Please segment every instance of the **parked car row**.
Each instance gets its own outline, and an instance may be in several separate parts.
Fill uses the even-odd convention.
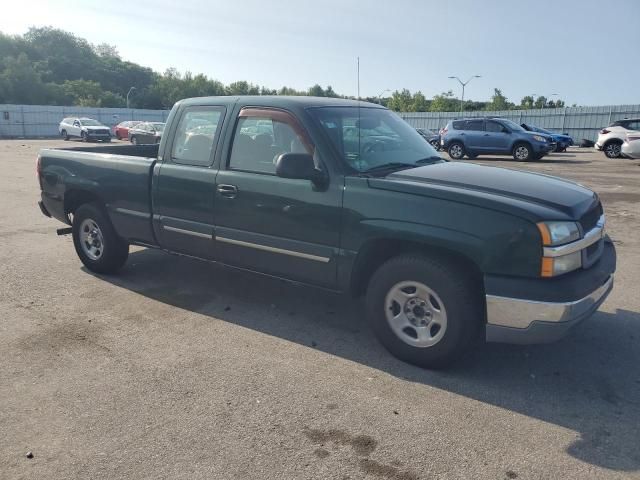
[[[84,141],[103,141],[110,142],[112,137],[109,127],[94,119],[82,117],[67,117],[62,120],[59,125],[59,133],[64,140],[68,140],[72,138],[78,138]],[[164,129],[164,123],[159,122],[129,121],[125,121],[120,123],[113,128],[113,135],[119,140],[128,140],[135,144],[152,144],[159,143]]]

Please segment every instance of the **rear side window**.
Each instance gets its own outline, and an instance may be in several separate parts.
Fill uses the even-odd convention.
[[[213,159],[213,150],[218,137],[224,114],[224,107],[190,107],[185,110],[176,129],[171,158],[174,163],[198,166],[211,166]]]
[[[484,129],[483,122],[484,124],[483,120],[467,120],[465,123],[465,130],[478,131],[483,131]]]

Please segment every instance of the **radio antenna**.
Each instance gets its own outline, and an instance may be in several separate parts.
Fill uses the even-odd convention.
[[[360,68],[359,55],[357,58],[357,100],[358,104],[357,108],[358,116],[358,122],[357,126],[358,136],[358,158],[359,164],[361,161],[361,132],[360,128],[361,123],[360,104]]]

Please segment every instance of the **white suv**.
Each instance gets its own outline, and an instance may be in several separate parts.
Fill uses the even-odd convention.
[[[617,158],[621,156],[621,147],[626,138],[627,134],[634,131],[640,131],[640,118],[635,118],[633,119],[625,119],[616,121],[600,131],[595,147],[599,150],[603,150],[605,154],[608,158]]]
[[[96,140],[99,141],[111,141],[111,136],[109,128],[98,121],[88,118],[79,118],[69,117],[62,120],[59,126],[59,132],[64,140],[69,140],[69,138],[74,137],[80,138],[84,141]]]

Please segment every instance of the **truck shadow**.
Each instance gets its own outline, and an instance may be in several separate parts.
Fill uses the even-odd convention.
[[[566,450],[570,455],[587,463],[619,471],[640,471],[640,449],[638,445],[638,426],[640,422],[640,346],[640,313],[618,309],[616,314],[599,312],[565,339],[552,345],[533,346],[483,345],[447,371],[427,371],[401,362],[386,352],[369,332],[361,311],[361,304],[345,297],[221,267],[152,250],[142,250],[131,253],[127,267],[117,276],[101,278],[123,288],[160,302],[248,328],[374,368],[405,380],[448,391],[575,431],[576,439]]]

